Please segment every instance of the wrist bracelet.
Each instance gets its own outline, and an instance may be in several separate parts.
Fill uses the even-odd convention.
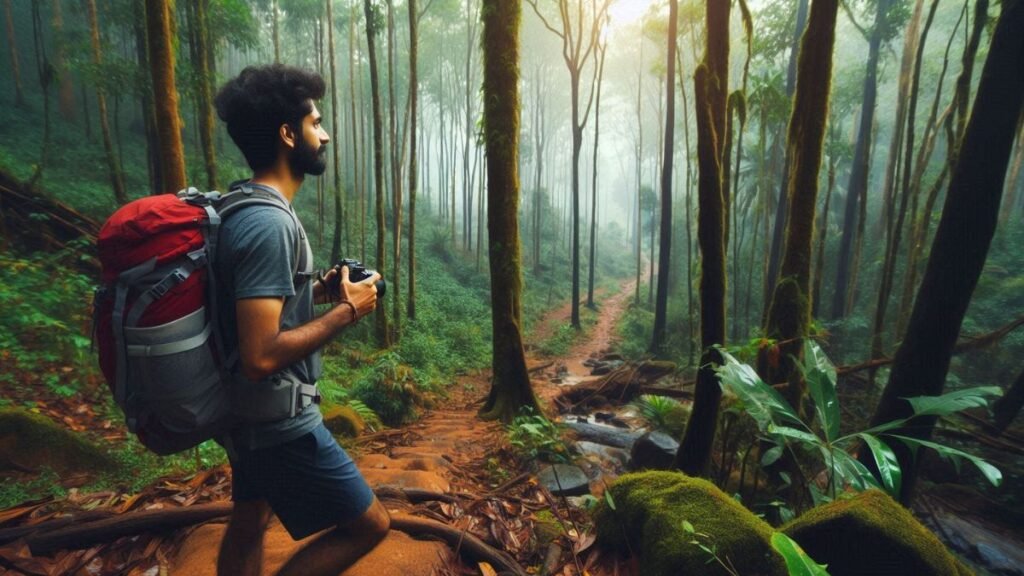
[[[359,318],[357,311],[354,305],[351,301],[347,300],[340,300],[338,303],[339,305],[346,304],[350,307],[352,316],[352,324],[358,322]]]

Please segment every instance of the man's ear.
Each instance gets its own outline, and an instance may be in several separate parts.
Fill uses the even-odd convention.
[[[296,135],[289,123],[283,123],[279,129],[279,135],[284,145],[289,148],[294,148],[296,144]]]

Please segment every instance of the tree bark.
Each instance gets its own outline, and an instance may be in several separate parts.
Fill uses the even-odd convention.
[[[877,0],[875,21],[869,44],[869,52],[864,80],[860,119],[856,144],[844,211],[843,230],[837,257],[837,268],[835,288],[832,301],[831,319],[846,317],[847,309],[848,292],[851,273],[852,253],[857,229],[855,225],[859,199],[866,189],[870,172],[872,131],[874,123],[877,94],[877,79],[881,45],[888,31],[888,13],[892,0]]]
[[[384,207],[384,187],[383,134],[378,72],[375,41],[376,33],[372,4],[372,0],[364,0],[364,13],[367,29],[367,40],[371,87],[373,138],[373,169],[376,204],[375,211],[377,228],[376,237],[376,268],[382,275],[386,275],[386,241]],[[386,312],[386,302],[380,298],[377,306],[375,328],[378,344],[382,348],[391,347],[391,339]]]
[[[211,57],[210,53],[212,49],[208,18],[209,0],[195,0],[194,6],[195,14],[195,32],[197,53],[198,59],[192,64],[198,69],[199,79],[198,93],[199,105],[199,125],[204,166],[207,177],[206,185],[209,190],[218,189],[214,134],[215,127],[212,88],[213,77],[215,72],[210,66]]]
[[[483,0],[482,12],[483,28],[483,54],[484,134],[487,158],[489,263],[491,280],[492,328],[492,380],[490,393],[480,413],[481,418],[509,421],[525,406],[540,414],[541,410],[532,389],[526,365],[521,333],[521,263],[518,218],[519,189],[518,168],[520,101],[519,91],[520,59],[519,34],[521,14],[521,0]]]
[[[25,105],[23,86],[20,71],[20,66],[11,4],[11,0],[5,0],[5,11],[8,42],[12,67],[12,74],[14,78],[15,98],[15,104],[20,107]]]
[[[674,163],[675,123],[675,102],[676,46],[678,2],[674,0],[669,0],[669,21],[668,25],[665,94],[666,103],[664,123],[665,129],[661,179],[661,212],[657,291],[651,352],[660,355],[664,353],[663,347],[666,335],[669,268],[671,264],[672,218],[672,203],[673,195],[672,182]]]
[[[115,199],[120,204],[124,204],[128,201],[124,186],[123,179],[118,166],[113,147],[113,142],[108,120],[105,91],[102,85],[97,85],[98,114],[103,139],[105,155],[111,184]],[[94,65],[99,69],[102,65],[102,57],[95,0],[88,0],[87,4],[90,32],[92,58]]]
[[[342,129],[339,120],[339,106],[334,31],[333,0],[326,0],[326,12],[331,91],[332,129],[339,141],[332,146],[333,167],[334,231],[332,239],[331,262],[338,262],[341,257],[342,232],[345,225],[344,212],[344,192],[342,187],[340,153]]]
[[[71,74],[67,63],[66,52],[66,43],[64,37],[64,31],[63,12],[61,6],[61,0],[52,0],[52,19],[54,31],[55,65],[59,83],[58,92],[58,100],[60,113],[65,120],[73,122],[76,118],[74,91]]]
[[[147,35],[149,44],[150,70],[152,78],[157,129],[163,180],[161,188],[156,193],[175,192],[186,187],[184,153],[181,135],[181,123],[179,115],[178,96],[175,79],[175,59],[171,29],[171,14],[167,0],[146,0]]]
[[[416,316],[416,221],[418,173],[418,145],[417,134],[419,118],[418,105],[418,13],[416,0],[409,0],[408,5],[409,29],[409,55],[410,141],[411,145],[408,183],[409,191],[408,274],[407,315],[410,320],[415,320]]]
[[[972,113],[966,128],[931,252],[903,341],[896,354],[888,382],[871,421],[871,426],[910,416],[911,410],[904,398],[942,393],[952,351],[972,294],[982,271],[989,246],[997,224],[1002,189],[1013,141],[1014,131],[1024,100],[1024,34],[1024,1],[1004,0],[982,73]],[[911,451],[898,442],[893,447],[903,472],[901,500],[906,503],[912,494],[917,476],[917,467]],[[916,418],[913,426],[889,431],[927,440],[931,435],[935,417]],[[862,460],[871,460],[870,456],[862,453]]]

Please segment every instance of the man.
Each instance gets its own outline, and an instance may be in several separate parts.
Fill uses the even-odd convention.
[[[353,285],[347,268],[341,268],[340,299],[324,314],[315,318],[312,304],[332,303],[324,283],[310,281],[296,263],[312,261],[303,229],[289,206],[307,174],[321,175],[327,167],[324,152],[329,141],[315,103],[324,95],[324,80],[317,74],[277,64],[247,68],[223,86],[215,100],[217,111],[254,174],[241,188],[279,195],[289,211],[272,205],[249,206],[222,223],[217,272],[222,331],[229,359],[236,352],[234,392],[241,398],[251,397],[275,382],[290,380],[312,385],[321,371],[319,349],[344,328],[374,310],[377,296],[374,284],[380,274]],[[263,535],[273,511],[296,541],[324,530],[280,569],[278,575],[337,575],[374,547],[389,531],[389,517],[352,462],[324,426],[317,404],[310,400],[294,417],[275,421],[244,423],[225,438],[232,466],[234,507],[218,558],[218,575],[261,574]]]

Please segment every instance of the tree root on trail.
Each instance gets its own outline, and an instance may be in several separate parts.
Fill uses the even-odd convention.
[[[150,510],[120,514],[98,510],[71,518],[65,517],[29,526],[6,529],[0,535],[19,537],[25,537],[33,557],[48,555],[60,550],[81,549],[140,533],[169,531],[230,516],[233,506],[232,502],[215,502],[178,508]],[[415,536],[430,536],[441,539],[468,560],[475,562],[488,562],[498,570],[519,576],[527,574],[510,555],[492,547],[470,534],[437,521],[403,514],[392,514],[391,528]],[[411,489],[378,489],[380,497],[392,497],[400,493],[411,502],[439,501],[452,502],[463,500],[461,496]]]

